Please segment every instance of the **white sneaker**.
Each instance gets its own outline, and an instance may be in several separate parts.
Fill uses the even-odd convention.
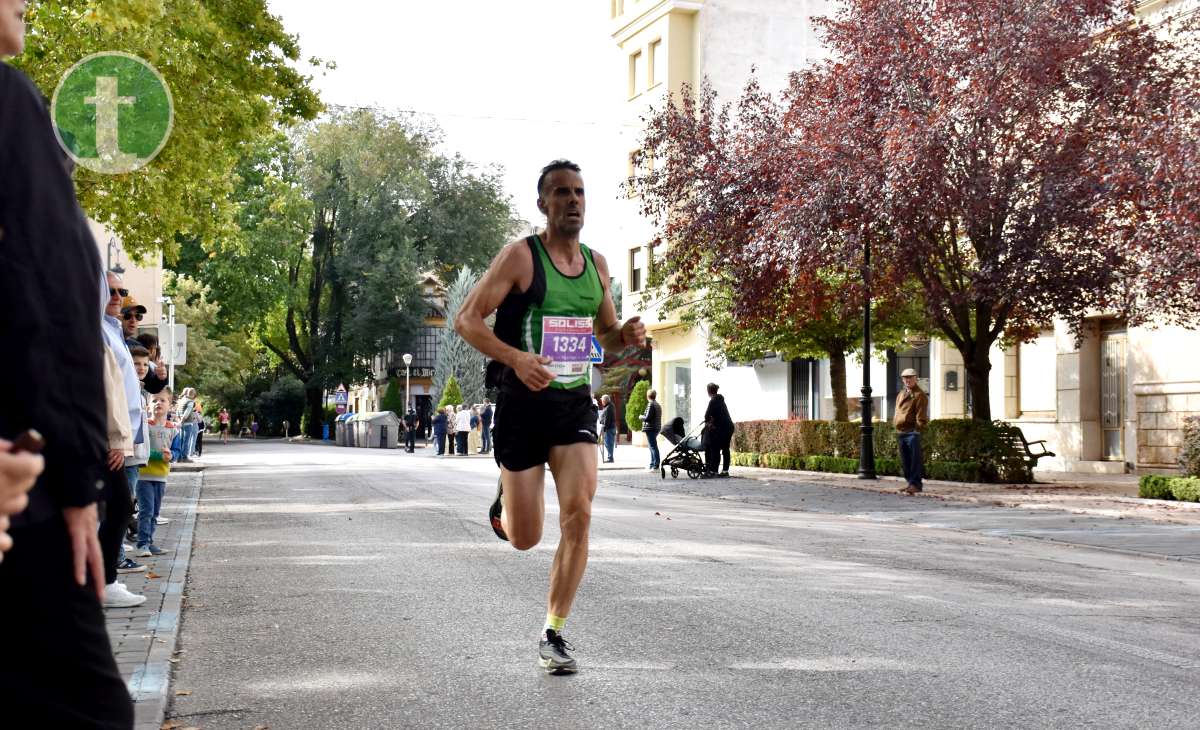
[[[156,525],[165,525],[170,523],[170,519],[161,516],[156,518]]]
[[[127,553],[133,551],[134,547],[128,543],[122,543],[122,550]]]
[[[106,608],[127,608],[139,606],[147,600],[145,596],[135,594],[129,591],[124,584],[117,582],[105,586],[103,605]]]

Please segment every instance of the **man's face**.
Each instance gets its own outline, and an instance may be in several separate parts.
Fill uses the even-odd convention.
[[[133,356],[133,361],[134,367],[138,380],[144,380],[149,370],[149,358],[146,356]]]
[[[902,381],[905,387],[910,390],[916,386],[917,382],[917,377],[910,375],[908,376],[903,376]]]
[[[0,0],[0,58],[10,56],[20,55],[24,49],[25,26],[24,17],[26,6],[25,0]]]
[[[126,337],[135,337],[138,333],[138,326],[143,316],[139,311],[130,309],[122,314],[123,320],[122,319],[123,330]]]
[[[578,173],[568,169],[559,169],[548,174],[544,180],[538,202],[539,209],[547,216],[547,227],[568,235],[578,234],[584,225],[585,203],[585,195],[582,176]]]
[[[121,306],[123,297],[127,294],[120,279],[116,274],[109,272],[107,275],[108,293],[108,297],[105,308],[105,314],[113,317],[119,319],[121,318]],[[5,0],[0,0],[1,4]]]

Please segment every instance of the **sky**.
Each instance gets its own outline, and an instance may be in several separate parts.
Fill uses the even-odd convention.
[[[444,152],[457,152],[479,166],[502,165],[504,186],[520,218],[540,225],[544,220],[536,208],[536,180],[541,167],[552,159],[566,157],[583,166],[588,208],[583,240],[611,257],[623,250],[611,221],[626,163],[618,118],[623,106],[624,64],[610,35],[609,0],[462,0],[447,2],[342,0],[336,4],[311,0],[268,0],[269,7],[290,34],[298,35],[302,58],[317,57],[338,64],[334,71],[315,71],[314,84],[326,104],[417,111],[436,122],[444,132]]]

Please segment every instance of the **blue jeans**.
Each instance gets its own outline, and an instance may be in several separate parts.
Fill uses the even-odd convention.
[[[485,423],[482,427],[482,449],[485,454],[491,451],[491,431],[490,424]]]
[[[446,444],[446,432],[439,432],[435,431],[433,435],[437,450],[436,453],[440,456],[445,454]]]
[[[190,459],[194,451],[198,432],[198,424],[187,423],[182,425],[182,432],[183,444],[180,450],[184,459]]]
[[[898,433],[899,449],[903,473],[907,483],[918,488],[922,488],[923,467],[920,436],[919,432]]]
[[[140,479],[137,485],[137,497],[139,506],[138,515],[138,530],[137,547],[143,547],[153,543],[153,539],[157,517],[158,517],[165,489],[165,482]]]
[[[660,455],[657,443],[657,439],[660,432],[657,430],[645,430],[645,434],[647,438],[650,454],[650,469],[658,469],[660,466]]]
[[[608,461],[613,461],[614,457],[616,434],[616,428],[608,428],[603,433],[603,442],[606,455],[605,458]]]

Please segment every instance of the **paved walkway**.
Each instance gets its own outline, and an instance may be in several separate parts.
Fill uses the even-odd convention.
[[[162,724],[169,698],[168,693],[173,664],[177,661],[175,650],[196,517],[196,506],[201,489],[202,474],[195,469],[173,474],[169,479],[161,514],[171,520],[170,524],[157,526],[154,541],[169,553],[156,558],[134,558],[149,567],[145,572],[117,576],[132,592],[148,596],[147,601],[139,607],[128,609],[106,609],[108,632],[119,668],[135,701],[135,729],[140,730],[158,730]]]

